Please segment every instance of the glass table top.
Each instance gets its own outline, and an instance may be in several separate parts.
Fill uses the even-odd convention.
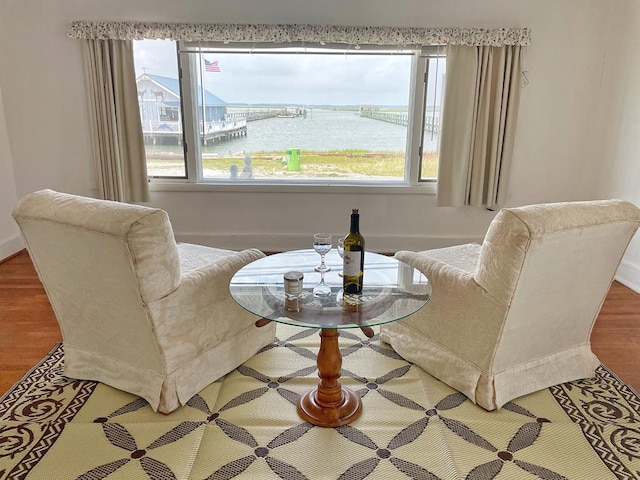
[[[265,319],[297,326],[317,328],[362,328],[396,321],[417,311],[427,303],[431,295],[431,286],[427,278],[418,270],[394,258],[366,251],[362,295],[344,295],[342,288],[342,277],[338,275],[342,268],[342,259],[334,248],[325,256],[325,262],[332,269],[324,274],[324,281],[332,289],[328,297],[314,297],[312,288],[321,282],[321,274],[313,270],[320,262],[320,255],[311,249],[274,254],[255,261],[239,270],[230,281],[230,292],[235,301],[246,310]],[[303,272],[304,278],[299,311],[289,311],[285,309],[284,294],[284,274],[289,271]]]

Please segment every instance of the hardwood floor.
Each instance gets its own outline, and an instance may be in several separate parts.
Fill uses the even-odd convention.
[[[615,373],[624,381],[634,387],[635,391],[640,392],[640,294],[615,281],[606,298],[593,330],[591,338],[592,349],[602,363]]]
[[[24,375],[28,370],[51,350],[56,342],[62,342],[61,332],[46,294],[27,253],[24,251],[0,264],[0,392],[4,393],[8,389]]]
[[[16,382],[36,363],[49,352],[56,342],[62,342],[62,337],[52,309],[27,253],[23,251],[15,256],[0,263],[0,395]],[[592,334],[592,347],[599,359],[625,382],[640,390],[640,295],[615,281],[602,308]]]

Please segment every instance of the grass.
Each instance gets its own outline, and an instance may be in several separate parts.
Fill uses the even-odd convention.
[[[300,151],[300,171],[288,171],[286,167],[286,156],[279,152],[253,152],[252,157],[252,170],[254,178],[273,179],[295,178],[340,179],[400,179],[404,178],[405,160],[405,153],[400,151],[392,152],[373,152],[356,149],[352,150],[316,151]],[[244,167],[244,156],[223,155],[218,157],[205,156],[202,160],[206,178],[228,177],[231,165],[236,165],[240,174]],[[147,156],[147,163],[150,175],[172,175],[184,171],[182,155],[162,155],[149,152]],[[437,174],[437,153],[423,155],[422,178],[435,178]]]

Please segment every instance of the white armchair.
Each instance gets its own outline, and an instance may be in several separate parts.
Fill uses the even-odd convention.
[[[192,396],[248,359],[275,338],[275,324],[256,328],[256,318],[238,306],[229,294],[229,282],[236,270],[265,254],[254,249],[237,252],[188,244],[177,244],[166,212],[159,209],[94,199],[43,190],[26,196],[19,203],[12,214],[20,227],[30,255],[55,312],[64,339],[65,375],[74,378],[95,380],[145,398],[154,410],[168,413],[185,404]]]
[[[591,331],[622,257],[640,222],[640,210],[630,203],[617,200],[534,205],[501,210],[492,222],[482,245],[471,244],[419,252],[400,251],[395,257],[423,271],[432,284],[433,294],[429,303],[421,310],[406,319],[381,327],[381,337],[406,359],[418,365],[487,410],[497,409],[514,398],[560,383],[592,376],[599,362],[589,346]]]

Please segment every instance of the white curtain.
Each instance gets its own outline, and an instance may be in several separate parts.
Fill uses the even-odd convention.
[[[515,134],[522,75],[521,60],[521,47],[514,45],[498,46],[447,46],[447,73],[443,111],[438,179],[437,204],[441,206],[484,206],[494,210],[505,203]]]
[[[92,125],[93,148],[99,193],[105,199],[126,202],[142,202],[149,201],[149,195],[145,153],[138,102],[133,55],[133,45],[131,40],[102,40],[84,39],[86,76]]]

